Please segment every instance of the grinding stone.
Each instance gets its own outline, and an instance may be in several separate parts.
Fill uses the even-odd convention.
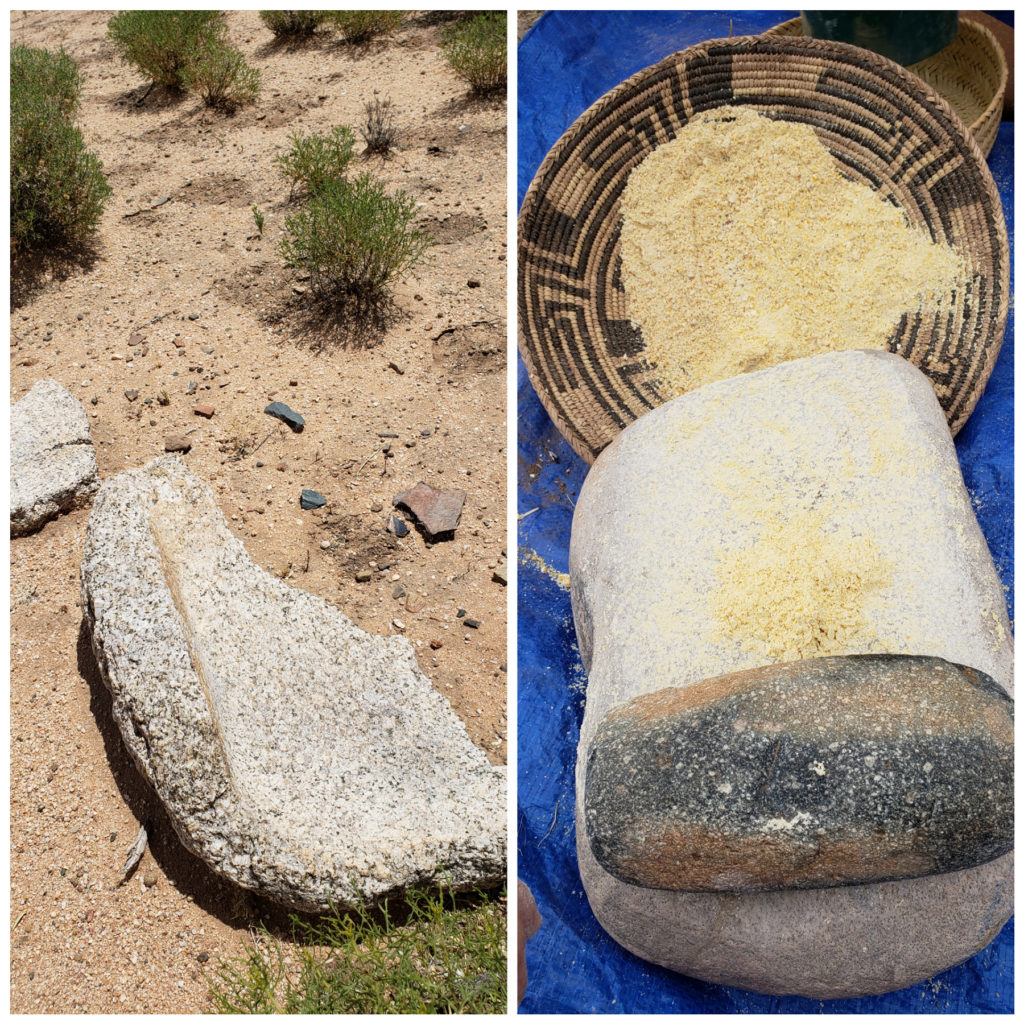
[[[161,799],[182,842],[220,874],[286,905],[311,911],[367,903],[414,885],[487,886],[504,878],[506,802],[503,770],[490,765],[450,706],[418,668],[409,640],[366,634],[334,607],[261,571],[227,527],[209,488],[190,472],[178,456],[170,455],[108,480],[100,490],[90,519],[82,566],[82,593],[97,662],[112,694],[113,714],[132,757]]]
[[[21,536],[37,530],[59,514],[86,505],[99,486],[97,464],[85,410],[69,391],[55,380],[43,378],[33,386],[23,399],[13,405],[10,412],[10,536]]]
[[[762,538],[768,508],[795,516],[808,509],[829,510],[820,530],[870,538],[888,572],[863,610],[864,622],[842,655],[913,655],[968,666],[1012,695],[1012,647],[1003,591],[964,487],[947,424],[925,375],[899,357],[881,352],[846,352],[815,356],[707,386],[657,408],[624,430],[593,466],[577,503],[570,550],[571,595],[580,650],[589,678],[577,763],[577,843],[582,879],[595,915],[616,940],[638,955],[691,976],[768,993],[834,998],[885,992],[916,983],[968,958],[991,941],[1012,913],[1012,852],[964,870],[886,881],[764,892],[692,892],[653,888],[620,879],[600,865],[589,840],[587,766],[596,735],[609,715],[642,696],[764,667],[765,656],[749,638],[724,631],[713,600],[723,552],[750,549]]]

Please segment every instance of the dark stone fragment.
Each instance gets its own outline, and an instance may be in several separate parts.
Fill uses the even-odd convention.
[[[295,432],[301,432],[304,427],[305,421],[302,415],[293,411],[289,406],[283,403],[275,401],[270,403],[264,410],[266,414],[276,417],[286,424]]]
[[[384,432],[380,432],[376,435],[380,438],[397,439],[400,435],[396,433]]]
[[[124,393],[126,399],[130,402],[134,402],[138,397],[139,393],[137,389],[127,389]]]
[[[469,617],[463,619],[463,623],[466,627],[474,629],[478,629],[482,623],[480,621]]]
[[[817,658],[730,674],[683,688],[668,688],[640,696],[608,715],[597,731],[587,754],[584,824],[597,863],[620,880],[649,888],[698,892],[750,892],[862,884],[962,870],[995,859],[1013,847],[1013,703],[999,685],[982,673],[935,658],[904,655]]]
[[[208,952],[202,950],[196,957],[197,962],[202,963],[207,963],[210,958]]]
[[[463,618],[466,614],[465,609],[459,607],[456,614],[459,619]]]
[[[308,510],[319,508],[325,506],[327,502],[326,498],[318,492],[308,489],[303,489],[301,492],[300,501],[301,509]]]
[[[419,482],[415,487],[400,493],[392,500],[395,507],[404,507],[412,514],[423,528],[428,538],[434,540],[453,533],[458,525],[467,494],[460,490],[438,490],[423,482]]]
[[[393,516],[389,519],[388,530],[397,537],[405,537],[410,531],[409,526],[397,517]]]

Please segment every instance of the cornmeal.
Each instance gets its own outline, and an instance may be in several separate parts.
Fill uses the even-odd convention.
[[[648,357],[670,394],[680,394],[706,383],[819,352],[863,348],[884,349],[902,314],[947,308],[969,273],[965,261],[952,249],[909,225],[903,213],[865,185],[847,180],[809,126],[767,118],[746,107],[721,107],[696,118],[683,128],[676,139],[655,149],[632,173],[621,198],[623,280],[630,299],[630,316],[645,338]]]

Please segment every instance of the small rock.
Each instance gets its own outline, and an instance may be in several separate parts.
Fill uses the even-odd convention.
[[[175,347],[180,349],[184,347],[185,343],[183,339],[177,337],[173,339],[173,343]]]
[[[137,389],[134,388],[125,390],[124,395],[126,399],[130,402],[134,402],[138,397],[139,393]]]
[[[197,963],[204,964],[208,962],[210,958],[209,953],[205,951],[201,951],[196,957]]]
[[[371,502],[370,509],[373,512],[378,512],[382,511],[383,507],[383,503],[378,499],[375,499]]]
[[[297,387],[299,382],[298,383],[298,379],[290,379],[289,382],[289,386],[293,387]]]
[[[94,406],[98,405],[99,401],[98,396],[94,396],[90,399],[90,403]]]
[[[158,881],[158,877],[155,871],[151,869],[145,871],[143,878],[143,883],[145,887],[150,888],[155,887]]]
[[[507,562],[503,557],[499,562],[492,575],[492,578],[496,581],[504,585],[508,584]]]
[[[211,354],[214,352],[214,348],[211,346],[203,346],[201,351],[206,354]]]
[[[286,472],[288,469],[288,464],[284,461],[280,461],[275,468],[280,472]]]
[[[215,411],[214,407],[206,405],[203,405],[194,407],[193,411],[195,415],[202,416],[206,418],[210,418],[214,415]]]
[[[392,594],[394,600],[399,600],[405,596],[406,594],[405,588],[400,584],[399,584],[394,587]]]
[[[443,646],[443,641],[437,638],[429,640],[429,646],[434,650],[440,650]]]
[[[477,280],[472,280],[467,281],[467,286],[472,289],[481,287],[481,282]]]
[[[431,540],[453,533],[458,525],[466,497],[465,491],[452,489],[441,491],[421,481],[414,487],[395,496],[393,500],[394,507],[404,507],[415,517]]]
[[[331,545],[330,541],[325,539],[320,542],[320,548],[325,551],[330,549]]]
[[[393,533],[396,537],[404,537],[410,532],[410,528],[405,522],[394,516],[392,516],[389,521],[388,528],[389,532]]]
[[[188,319],[191,321],[195,321],[199,319],[200,315],[201,314],[195,313],[188,314]]]
[[[267,414],[279,419],[286,424],[295,432],[301,432],[304,427],[305,421],[302,415],[293,411],[288,405],[275,401],[267,405],[264,411]]]
[[[168,452],[178,452],[187,453],[191,448],[191,442],[187,437],[180,435],[169,435],[165,438],[164,445],[164,449]]]
[[[432,428],[423,428],[420,433],[422,437],[430,437],[432,433]]]
[[[300,497],[300,502],[301,508],[307,510],[319,508],[325,506],[327,502],[326,498],[318,492],[308,489],[302,489]]]
[[[405,624],[400,620],[396,618],[392,620],[392,625],[400,631],[405,631]]]
[[[456,613],[456,617],[460,619],[466,615],[466,610],[462,608],[459,608]]]
[[[404,375],[405,371],[404,367],[395,361],[389,361],[389,367],[399,375]]]
[[[477,629],[480,627],[481,623],[480,621],[469,617],[466,617],[463,624],[468,628]]]
[[[355,577],[357,582],[368,582],[372,577],[372,572],[369,570],[361,570],[357,572]]]

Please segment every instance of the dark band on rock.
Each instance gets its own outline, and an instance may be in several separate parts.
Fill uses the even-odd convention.
[[[983,673],[938,659],[905,654],[811,659],[730,674],[684,688],[670,688],[638,697],[609,715],[597,730],[586,760],[585,831],[598,864],[619,880],[649,888],[698,892],[753,892],[860,884],[962,870],[992,860],[1013,848],[1013,703],[999,684]]]

